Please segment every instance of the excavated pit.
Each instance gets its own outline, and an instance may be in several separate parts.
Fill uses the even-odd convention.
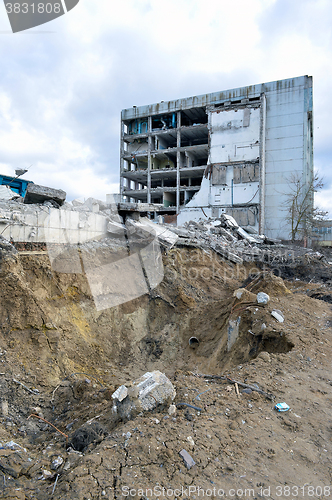
[[[232,294],[245,280],[252,293],[262,290],[278,295],[287,295],[288,291],[280,278],[271,275],[257,280],[254,275],[248,280],[248,269],[223,260],[218,256],[195,249],[174,249],[164,256],[164,278],[158,287],[136,299],[108,309],[97,311],[85,275],[55,272],[46,252],[9,254],[2,266],[1,273],[2,282],[0,315],[3,348],[17,360],[19,368],[29,382],[49,388],[55,387],[72,373],[83,373],[97,378],[108,391],[127,380],[137,377],[145,371],[157,369],[172,377],[177,370],[205,371],[216,373],[254,358],[262,351],[281,353],[289,351],[294,345],[284,328],[271,317],[269,304],[263,308],[250,303],[241,311],[238,338],[230,350],[227,344],[228,321],[239,316],[234,307],[241,308],[241,301]],[[94,258],[107,261],[107,249],[101,247],[100,254],[94,250]],[[263,333],[260,328],[263,323],[266,327]],[[192,338],[196,339],[192,348]]]
[[[3,253],[1,262],[0,319],[1,330],[0,375],[3,434],[0,441],[4,441],[9,432],[32,448],[51,450],[46,456],[53,460],[57,453],[64,453],[69,444],[77,452],[90,453],[105,440],[126,434],[122,424],[112,412],[112,394],[116,388],[133,380],[148,371],[159,370],[165,373],[177,387],[176,403],[184,403],[188,390],[183,379],[194,374],[212,374],[231,373],[234,369],[259,365],[264,358],[280,362],[303,342],[303,329],[307,329],[314,338],[320,335],[311,326],[309,319],[315,309],[314,299],[292,293],[281,278],[246,265],[236,265],[202,249],[172,249],[163,255],[164,277],[157,287],[138,298],[107,309],[97,310],[85,274],[58,272],[51,265],[47,252]],[[34,478],[41,466],[33,462],[28,474],[23,467],[15,480],[17,487]],[[230,348],[228,335],[230,319],[235,321],[240,317],[237,337]],[[188,423],[195,419],[195,410],[183,406],[178,411]],[[260,307],[254,299],[259,290],[269,294],[270,302]],[[273,309],[282,310],[288,322],[280,323],[270,315]],[[33,498],[42,499],[51,488],[42,488],[40,494],[30,483]],[[249,299],[237,298],[233,293],[244,285]],[[100,255],[94,250],[100,262],[110,261],[104,246]],[[212,401],[204,403],[203,411],[218,403],[217,392]],[[59,489],[58,498],[76,498]],[[192,404],[199,407],[203,404],[193,399],[198,393],[192,392]],[[295,317],[301,324],[301,343]],[[49,479],[56,481],[55,469]],[[202,384],[198,391],[207,392]],[[112,255],[113,262],[120,257]]]

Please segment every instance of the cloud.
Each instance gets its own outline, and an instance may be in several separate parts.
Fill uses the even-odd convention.
[[[321,0],[286,1],[282,0],[223,1],[211,0],[168,0],[167,4],[154,0],[127,0],[123,2],[86,0],[80,2],[73,10],[43,27],[55,33],[1,35],[6,43],[0,44],[2,75],[0,83],[0,158],[6,172],[33,164],[30,177],[37,183],[51,184],[67,191],[69,198],[95,196],[102,198],[112,189],[117,191],[119,178],[120,109],[205,93],[304,74],[314,74],[314,113],[315,163],[323,174],[328,170],[332,151],[329,138],[331,105],[328,99],[331,76],[331,23],[332,9],[329,1]],[[6,13],[0,9],[0,30],[9,29]]]

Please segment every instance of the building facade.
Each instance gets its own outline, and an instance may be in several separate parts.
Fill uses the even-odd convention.
[[[121,116],[121,147],[120,186],[122,199],[129,202],[145,202],[162,204],[167,212],[175,212],[179,224],[197,218],[217,217],[222,213],[230,214],[243,226],[274,237],[288,238],[289,232],[286,209],[291,190],[291,179],[296,176],[309,186],[313,176],[312,77],[304,76],[295,78],[267,83],[123,110]]]

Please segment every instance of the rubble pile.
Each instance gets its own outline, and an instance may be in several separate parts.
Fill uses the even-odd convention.
[[[156,234],[161,244],[168,248],[174,246],[178,247],[199,248],[203,250],[212,250],[224,258],[236,264],[242,264],[246,262],[253,262],[268,265],[272,267],[285,265],[296,267],[300,265],[310,265],[310,262],[319,262],[327,264],[326,258],[319,252],[307,248],[293,247],[286,244],[282,244],[280,240],[274,240],[263,235],[252,234],[240,227],[232,216],[224,214],[218,218],[205,220],[190,221],[179,227],[174,227],[163,224],[154,224],[146,218],[141,220],[140,227],[158,227]],[[132,221],[132,225],[138,227],[138,222]]]

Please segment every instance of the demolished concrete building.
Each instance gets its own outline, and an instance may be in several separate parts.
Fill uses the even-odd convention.
[[[123,199],[128,202],[142,202],[162,204],[164,208],[158,211],[177,214],[178,224],[203,217],[218,217],[222,214],[228,214],[234,217],[241,226],[272,237],[288,238],[289,232],[285,208],[290,189],[289,183],[293,174],[299,176],[308,187],[313,177],[313,137],[312,76],[299,77],[149,105],[124,109],[121,115],[121,145],[120,188]]]

